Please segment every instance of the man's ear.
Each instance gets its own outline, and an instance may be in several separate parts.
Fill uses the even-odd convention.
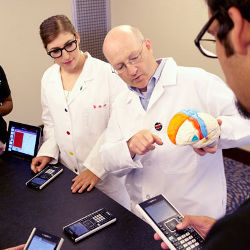
[[[242,16],[241,12],[236,7],[232,7],[228,9],[228,14],[232,21],[234,25],[230,33],[231,33],[230,36],[233,47],[236,53],[244,55],[246,55],[248,50],[248,46],[250,46],[250,23],[244,18]]]
[[[150,40],[149,39],[145,39],[144,41],[147,49],[150,51],[152,51],[152,44]]]

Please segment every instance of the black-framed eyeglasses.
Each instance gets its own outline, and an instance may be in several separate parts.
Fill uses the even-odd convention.
[[[64,50],[68,52],[73,52],[77,47],[77,42],[75,34],[74,36],[74,40],[69,42],[62,48],[56,48],[46,53],[50,56],[55,59],[61,57],[62,55],[62,51]]]
[[[218,17],[219,13],[218,10],[208,21],[201,30],[194,41],[195,44],[203,55],[204,55],[211,58],[218,58],[216,52],[216,41],[212,35],[207,32],[210,26],[217,17]]]
[[[123,63],[117,67],[113,67],[112,65],[112,73],[120,74],[124,72],[126,69],[127,71],[127,67],[128,63],[130,65],[135,65],[141,62],[142,58],[143,47],[144,41],[142,41],[141,48],[139,52],[134,56],[132,57],[127,59],[127,63]]]

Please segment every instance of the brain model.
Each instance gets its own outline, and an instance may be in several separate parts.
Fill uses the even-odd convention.
[[[210,115],[206,113],[199,112],[194,110],[185,109],[180,111],[181,112],[176,113],[170,121],[167,132],[169,138],[171,142],[177,145],[191,145],[195,148],[201,148],[207,146],[214,146],[216,143],[220,135],[220,127],[216,119]]]

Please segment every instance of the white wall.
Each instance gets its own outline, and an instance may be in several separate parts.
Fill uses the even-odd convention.
[[[57,14],[64,14],[71,18],[71,0],[44,0],[40,1],[28,0],[0,0],[0,25],[1,29],[0,50],[0,63],[4,69],[11,89],[14,102],[14,108],[11,114],[5,117],[6,120],[13,120],[36,125],[41,123],[40,87],[40,80],[45,69],[52,63],[52,59],[47,56],[39,36],[39,27],[42,21],[48,17]]]
[[[194,45],[194,40],[200,30],[207,21],[208,19],[207,8],[205,0],[125,0],[121,1],[117,0],[111,0],[111,21],[112,27],[122,24],[130,24],[137,27],[141,30],[145,37],[150,39],[153,45],[154,53],[156,57],[168,57],[172,55],[179,65],[200,67],[218,75],[224,79],[224,76],[220,67],[217,59],[210,59],[203,56]]]

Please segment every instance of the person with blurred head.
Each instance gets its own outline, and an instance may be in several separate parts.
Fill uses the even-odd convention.
[[[54,64],[47,69],[42,78],[41,90],[42,114],[42,120],[44,125],[43,136],[43,143],[37,155],[32,161],[31,168],[35,173],[42,170],[47,163],[55,163],[59,161],[78,175],[73,180],[71,188],[73,193],[81,193],[85,190],[90,191],[95,185],[105,193],[129,209],[129,205],[126,190],[121,180],[114,176],[108,175],[104,169],[99,156],[99,149],[101,144],[104,131],[106,129],[111,111],[111,106],[116,96],[124,87],[120,79],[110,71],[110,65],[98,59],[94,58],[87,52],[82,52],[79,47],[80,41],[79,35],[70,21],[65,15],[55,15],[44,20],[40,26],[40,34],[46,53],[53,59]]]
[[[195,39],[195,43],[203,55],[213,58],[218,58],[225,75],[227,83],[236,95],[236,105],[241,115],[246,118],[250,119],[250,40],[250,0],[206,0],[208,7],[208,13],[209,19]],[[223,249],[232,250],[240,249],[241,250],[249,249],[250,243],[249,235],[250,221],[250,197],[243,204],[230,215],[225,216],[216,222],[215,219],[203,216],[195,216],[185,215],[183,222],[176,227],[181,230],[191,225],[197,229],[205,238],[203,249],[219,250]],[[209,50],[212,46],[205,43],[213,43],[217,46],[213,51]],[[206,39],[207,33],[213,35],[214,39]],[[164,249],[169,248],[163,241],[160,246]],[[154,234],[155,240],[160,240],[159,234]]]
[[[204,215],[218,218],[224,215],[226,210],[226,184],[222,152],[222,148],[230,148],[250,143],[250,123],[239,116],[234,104],[234,95],[220,78],[199,68],[184,67],[178,66],[172,58],[162,58],[157,60],[154,58],[152,45],[149,39],[145,39],[142,34],[137,28],[125,25],[112,28],[105,38],[103,46],[104,55],[113,67],[113,71],[117,73],[127,84],[131,91],[121,93],[115,101],[114,106],[105,136],[105,142],[101,148],[102,157],[105,169],[119,176],[126,176],[126,186],[129,193],[133,212],[138,212],[134,208],[136,204],[162,193],[182,212],[197,215]],[[175,146],[167,137],[167,129],[170,119],[178,112],[184,109],[192,109],[209,114],[221,120],[221,134],[217,145],[197,150],[197,155],[191,146]]]
[[[0,156],[4,151],[5,145],[7,138],[7,126],[5,121],[3,118],[3,117],[11,112],[13,108],[13,103],[11,95],[11,92],[8,83],[5,73],[2,67],[0,65]]]
[[[195,44],[200,50],[203,55],[214,58],[218,58],[221,66],[226,78],[226,82],[237,97],[236,104],[240,113],[246,118],[250,118],[250,85],[249,80],[250,70],[249,72],[250,64],[249,46],[250,26],[250,0],[224,0],[220,1],[216,0],[206,0],[208,7],[208,12],[209,20],[200,32],[195,40]],[[210,39],[206,42],[206,35],[208,34],[212,35],[215,39]],[[208,51],[210,50],[205,48],[212,48],[212,47],[216,48],[212,51]]]

